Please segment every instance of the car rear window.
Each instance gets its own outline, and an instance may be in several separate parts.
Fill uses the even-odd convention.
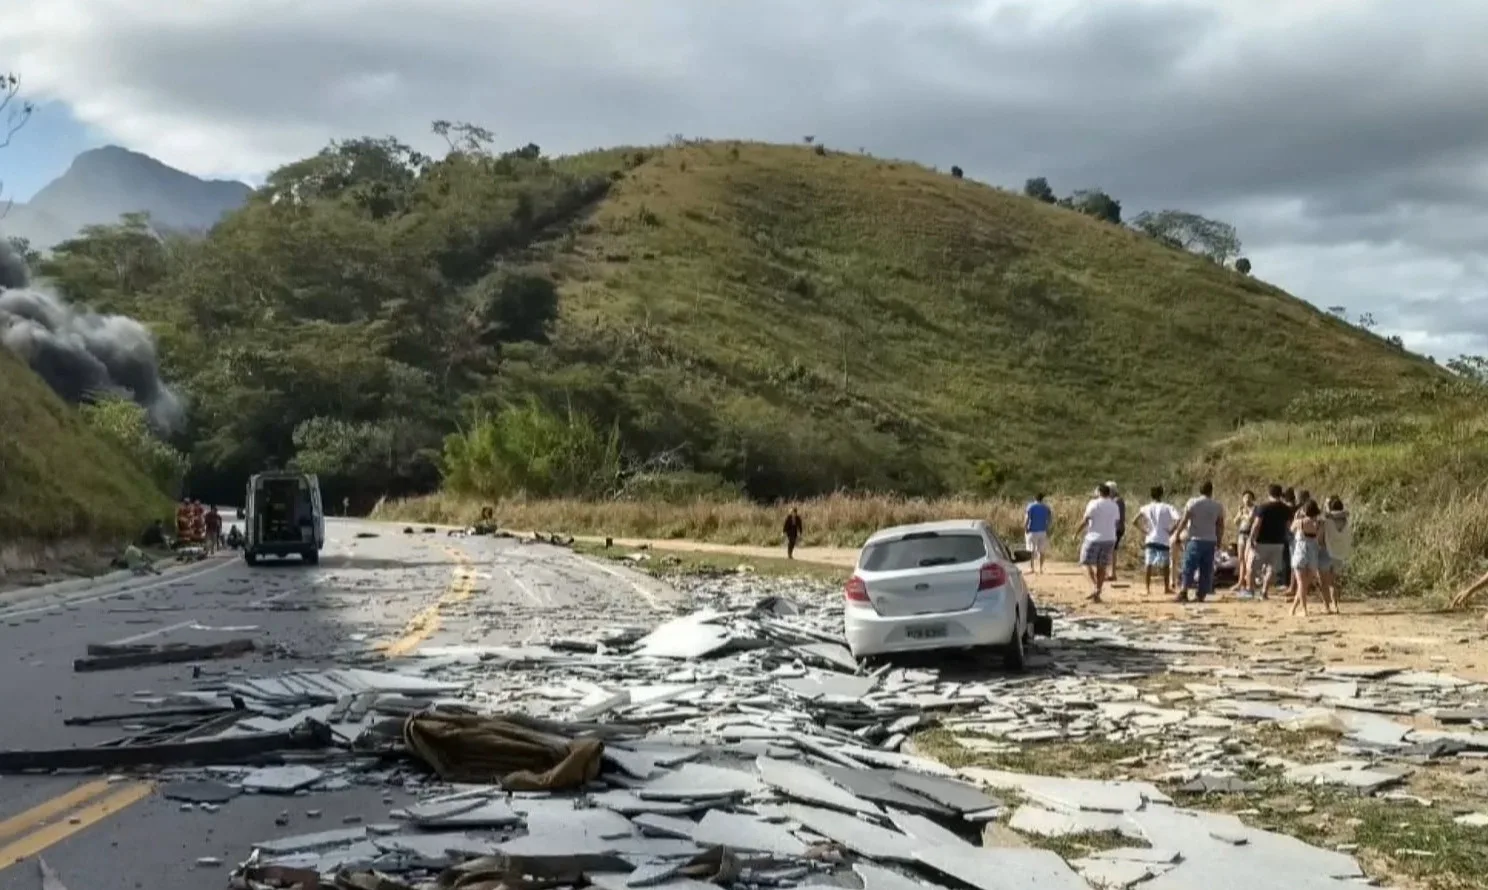
[[[981,535],[966,533],[953,534],[923,533],[871,545],[865,548],[859,567],[868,571],[897,571],[916,568],[965,563],[984,559],[988,553]]]

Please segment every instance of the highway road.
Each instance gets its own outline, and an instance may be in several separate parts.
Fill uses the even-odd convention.
[[[58,593],[41,589],[0,597],[0,749],[58,748],[95,744],[124,733],[117,727],[68,727],[62,723],[69,716],[140,710],[131,700],[142,693],[187,690],[191,683],[191,664],[76,673],[71,666],[91,642],[213,642],[251,636],[259,650],[243,658],[202,663],[203,670],[267,674],[295,667],[332,665],[338,652],[380,643],[390,655],[406,654],[423,645],[513,643],[584,632],[598,624],[652,624],[677,594],[655,579],[576,556],[567,549],[500,538],[447,536],[444,532],[405,534],[400,526],[334,519],[327,521],[327,544],[319,566],[303,566],[293,559],[249,569],[236,555],[222,555],[154,577]],[[311,797],[239,796],[211,814],[162,799],[148,780],[91,775],[0,776],[0,890],[38,890],[42,884],[36,858],[43,857],[70,890],[191,890],[226,885],[226,872],[259,839],[340,827],[346,818],[384,821],[389,808],[407,802],[398,790],[362,786]],[[274,820],[287,810],[290,825],[277,827]],[[220,860],[221,865],[197,864],[203,858]]]

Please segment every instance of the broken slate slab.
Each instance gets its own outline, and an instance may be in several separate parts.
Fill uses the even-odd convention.
[[[880,807],[852,794],[835,784],[821,773],[810,767],[762,756],[755,760],[762,780],[786,796],[796,800],[851,812],[881,815]]]
[[[1120,813],[1141,810],[1148,802],[1170,804],[1173,800],[1149,782],[1092,780],[1028,775],[974,767],[969,767],[960,771],[966,779],[995,788],[1019,791],[1031,800],[1055,809]]]
[[[1145,840],[1139,830],[1121,814],[1089,811],[1075,811],[1065,812],[1050,810],[1034,805],[1022,805],[1015,810],[1008,824],[1014,830],[1026,834],[1052,838],[1095,833],[1116,832],[1138,840]]]
[[[312,785],[324,776],[323,770],[303,765],[292,765],[260,768],[251,772],[241,780],[241,784],[245,790],[277,794],[291,794]]]
[[[1174,869],[1174,864],[1121,860],[1099,859],[1090,857],[1070,861],[1070,865],[1087,881],[1093,886],[1105,890],[1126,890]]]
[[[1437,710],[1433,715],[1436,720],[1445,725],[1469,724],[1478,721],[1488,722],[1488,708],[1459,708]]]
[[[913,879],[884,867],[865,861],[859,861],[853,865],[853,870],[863,882],[863,890],[940,890],[940,885],[931,884],[922,879]]]
[[[1283,775],[1285,781],[1306,785],[1343,787],[1367,793],[1401,782],[1405,778],[1401,774],[1374,769],[1367,761],[1335,761],[1326,763],[1300,765],[1287,769]]]
[[[1404,667],[1384,665],[1331,665],[1324,668],[1323,674],[1333,677],[1341,677],[1363,679],[1378,679],[1401,673]]]
[[[689,819],[653,813],[643,813],[632,817],[632,821],[646,836],[678,838],[691,838],[698,823]]]
[[[891,779],[893,784],[930,799],[958,813],[968,813],[1002,807],[1002,801],[990,797],[979,788],[969,783],[956,779],[934,777],[901,770],[894,773]]]
[[[839,670],[849,673],[856,673],[858,669],[857,661],[853,657],[847,647],[837,643],[817,642],[796,646],[794,650],[806,659],[825,663]]]
[[[669,801],[740,797],[758,792],[762,786],[756,777],[743,771],[695,763],[685,763],[676,769],[650,780],[635,789],[636,795],[644,800],[665,800]]]
[[[367,838],[367,830],[363,827],[357,827],[283,837],[255,843],[251,845],[265,854],[274,855],[287,855],[314,852],[349,845]]]
[[[944,846],[968,845],[966,841],[934,821],[921,815],[890,809],[887,814],[892,824],[902,832],[919,842],[925,844]]]
[[[461,828],[500,827],[519,824],[524,820],[505,800],[476,798],[467,800],[411,805],[403,811],[407,818],[421,828]]]
[[[658,626],[638,642],[637,655],[673,659],[699,659],[726,647],[731,643],[731,635],[727,629],[711,622],[721,617],[720,613],[710,609],[672,619]]]
[[[956,816],[956,812],[931,800],[895,784],[892,779],[896,772],[889,770],[867,770],[829,765],[824,765],[816,768],[831,780],[858,797],[882,805],[943,818]]]
[[[721,797],[674,800],[645,800],[630,790],[613,789],[591,795],[590,800],[597,806],[629,816],[648,813],[671,816],[685,816],[732,804],[742,793],[736,792]]]
[[[807,845],[797,837],[783,824],[768,822],[758,816],[713,810],[707,813],[701,821],[693,826],[691,838],[696,844],[704,846],[723,846],[746,851],[769,853],[782,856],[799,857],[806,855]]]
[[[902,833],[877,826],[856,816],[837,811],[797,804],[789,804],[781,808],[787,815],[807,828],[838,843],[848,850],[869,858],[910,863],[915,862],[914,850],[920,846],[916,839]]]
[[[1437,689],[1441,690],[1454,689],[1474,685],[1472,681],[1446,674],[1432,672],[1408,671],[1389,676],[1383,681],[1388,685],[1406,687],[1416,689]]]
[[[919,848],[915,857],[926,867],[981,890],[1090,890],[1090,885],[1070,868],[1063,858],[1051,851],[1039,849],[1001,848],[978,848],[965,845],[960,847],[932,846]]]
[[[876,678],[814,671],[804,677],[781,680],[779,685],[794,695],[807,701],[827,700],[832,701],[859,701],[872,692],[877,684]]]
[[[226,803],[243,792],[241,788],[210,780],[186,780],[168,783],[160,787],[160,795],[169,800],[191,803],[202,803],[219,804]]]

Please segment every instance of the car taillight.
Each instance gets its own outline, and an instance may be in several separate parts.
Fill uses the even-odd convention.
[[[845,597],[848,602],[853,603],[868,603],[869,599],[866,588],[865,582],[859,577],[854,575],[847,582],[845,588]]]
[[[978,592],[1005,586],[1008,580],[1007,572],[1000,563],[988,563],[981,567],[979,575]]]

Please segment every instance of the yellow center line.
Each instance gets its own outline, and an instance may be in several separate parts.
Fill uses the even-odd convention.
[[[24,812],[0,822],[0,842],[44,824],[59,815],[113,789],[115,785],[105,780],[99,780],[84,784],[44,802]]]
[[[36,855],[120,811],[150,796],[155,786],[148,782],[113,783],[98,780],[76,787],[15,816],[0,822],[0,871]],[[405,655],[415,650],[438,630],[442,621],[442,610],[466,601],[475,593],[475,579],[469,557],[457,548],[450,548],[446,551],[457,561],[449,587],[435,603],[416,614],[405,627],[402,635],[385,646],[384,653],[390,658]]]
[[[67,820],[52,822],[0,848],[0,871],[37,854],[149,796],[155,788],[149,783],[129,783],[117,786],[117,790],[68,814]],[[40,806],[16,819],[27,817],[39,810],[50,807],[65,798],[90,788],[98,783],[91,783]],[[58,807],[58,813],[65,811],[66,807]],[[81,798],[86,801],[96,794]]]
[[[395,658],[410,654],[436,633],[441,625],[444,609],[468,600],[474,594],[475,580],[468,555],[455,548],[448,548],[447,551],[457,562],[449,588],[436,602],[417,613],[408,623],[399,637],[387,643],[382,649],[386,657]]]

